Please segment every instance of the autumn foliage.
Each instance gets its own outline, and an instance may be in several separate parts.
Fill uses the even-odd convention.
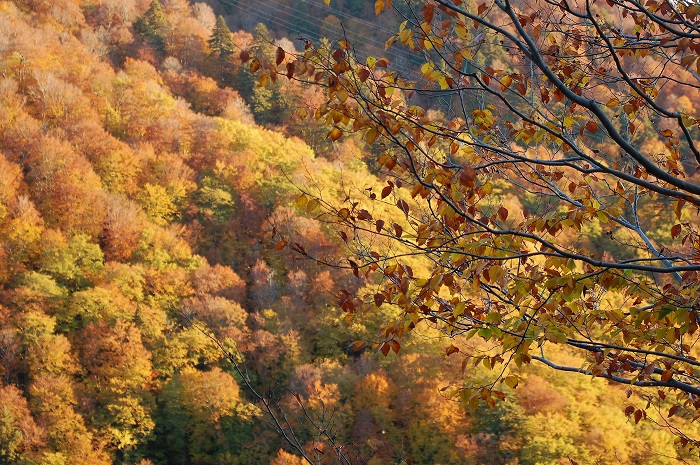
[[[692,382],[694,272],[682,271],[680,285],[670,273],[624,272],[604,264],[622,262],[664,268],[641,240],[645,237],[674,266],[694,266],[693,196],[681,203],[641,190],[635,207],[644,237],[620,226],[614,212],[635,189],[634,179],[660,185],[643,167],[618,185],[602,174],[577,172],[562,145],[618,156],[577,105],[570,113],[551,86],[549,103],[575,122],[551,129],[537,147],[523,140],[532,127],[520,127],[499,97],[534,81],[504,77],[526,71],[521,59],[507,61],[494,37],[476,39],[483,29],[466,22],[466,49],[476,57],[487,44],[492,72],[465,70],[484,96],[457,102],[465,94],[454,89],[451,110],[432,104],[415,88],[424,110],[407,106],[410,92],[381,58],[355,62],[349,43],[325,42],[318,49],[282,38],[261,25],[235,31],[250,3],[112,0],[0,1],[0,464],[156,464],[442,463],[664,463],[696,453],[659,431],[667,414],[692,445],[695,437],[693,393],[680,402],[674,389],[629,391],[600,378],[608,374],[645,382]],[[635,124],[629,143],[665,154],[663,169],[694,183],[683,139],[659,138],[669,123],[640,123],[623,109],[633,100],[617,88],[618,105],[604,107]],[[421,86],[440,86],[445,68],[436,61],[457,24],[436,3],[428,28],[405,24],[395,41],[424,51],[426,34],[444,41],[426,52],[433,66]],[[655,347],[644,361],[639,354],[567,345],[574,329],[588,329],[596,344],[623,339],[625,349]],[[679,77],[660,90],[658,98],[690,115],[698,103]],[[542,352],[563,365],[583,367],[598,377],[568,376],[528,362]],[[367,27],[375,6],[347,0],[339,5]],[[523,236],[527,232],[577,256],[566,260]],[[472,127],[471,139],[457,142],[452,122]],[[541,157],[545,169],[524,159],[519,165],[491,157]],[[518,314],[509,298],[525,309],[541,305],[540,312]],[[524,338],[508,348],[507,330]],[[331,85],[325,88],[295,80],[301,78]],[[462,206],[482,223],[465,220]],[[668,358],[675,346],[684,351],[677,359]]]

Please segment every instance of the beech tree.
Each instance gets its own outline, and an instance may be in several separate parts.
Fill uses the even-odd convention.
[[[312,254],[284,237],[276,248],[288,247],[317,261],[348,269],[367,286],[340,290],[339,304],[349,321],[389,304],[400,310],[400,318],[388,321],[370,347],[384,355],[399,351],[406,335],[428,324],[451,338],[446,355],[464,356],[464,368],[474,361],[494,370],[493,383],[465,384],[448,391],[467,405],[494,404],[522,380],[512,368],[535,361],[556,370],[605,378],[638,393],[623,409],[636,423],[645,418],[670,428],[681,446],[696,447],[698,438],[689,437],[676,423],[678,416],[700,418],[700,382],[697,355],[700,271],[700,177],[696,174],[700,163],[700,114],[681,98],[696,99],[700,85],[700,5],[691,2],[619,0],[490,0],[426,0],[393,7],[404,19],[386,47],[402,47],[423,64],[415,72],[392,68],[389,58],[357,56],[354,45],[343,39],[329,50],[307,42],[305,51],[294,56],[278,48],[274,61],[252,56],[248,66],[259,74],[259,86],[274,82],[280,76],[315,83],[325,91],[326,101],[305,113],[330,125],[329,138],[363,137],[377,158],[371,161],[386,173],[386,185],[378,192],[358,186],[339,204],[310,189],[296,199],[296,206],[335,228],[351,254],[342,261]],[[411,266],[416,255],[430,263],[430,271],[422,274]],[[391,1],[376,0],[376,14],[389,14]],[[562,346],[575,356],[559,359]],[[386,205],[394,207],[396,215],[384,214]],[[367,344],[359,341],[352,346],[357,352]]]

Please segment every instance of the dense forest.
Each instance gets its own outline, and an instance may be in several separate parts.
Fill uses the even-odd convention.
[[[650,418],[635,424],[623,412],[630,393],[606,380],[552,371],[541,365],[522,365],[518,389],[504,387],[504,401],[465,410],[444,388],[464,381],[489,383],[493,373],[483,365],[464,364],[451,342],[429,327],[411,334],[391,356],[357,348],[353,342],[372,338],[397,310],[388,304],[358,318],[347,318],[339,306],[338,289],[360,292],[369,284],[349,271],[322,266],[302,256],[333,257],[343,253],[345,241],[317,218],[315,209],[299,192],[312,191],[332,203],[362,196],[368,190],[380,191],[386,180],[369,155],[374,149],[358,136],[333,141],[324,122],[298,116],[324,103],[320,88],[282,79],[264,87],[240,55],[274,57],[279,46],[290,53],[304,45],[284,35],[307,31],[320,37],[345,16],[356,18],[368,45],[386,40],[370,17],[375,7],[348,0],[322,24],[292,26],[280,16],[266,28],[253,13],[276,5],[263,2],[190,2],[186,0],[15,0],[0,4],[0,463],[57,465],[142,464],[253,464],[294,465],[305,463],[270,423],[268,413],[252,392],[264,393],[289,420],[282,430],[294,430],[301,443],[324,463],[338,463],[309,420],[328,426],[339,444],[351,444],[356,456],[370,464],[661,464],[694,459]],[[669,234],[671,211],[649,211],[646,221],[659,225],[654,237],[661,242]],[[591,249],[600,248],[603,233],[597,220],[585,226],[578,240]],[[504,185],[494,185],[510,212],[524,209],[532,199],[518,197]],[[697,96],[669,95],[680,106],[700,106]],[[577,362],[577,356],[562,348],[557,356]],[[418,256],[412,263],[416,271],[430,266]],[[507,60],[507,54],[494,48],[493,60]],[[386,207],[384,215],[402,218]],[[283,246],[294,241],[297,252]]]

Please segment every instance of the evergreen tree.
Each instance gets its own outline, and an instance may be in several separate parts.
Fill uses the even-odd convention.
[[[212,54],[216,55],[221,59],[225,59],[233,53],[234,45],[231,36],[231,32],[223,16],[219,15],[216,20],[216,24],[213,30],[212,35],[208,42],[210,46]]]
[[[257,78],[251,74],[247,66],[242,66],[236,78],[236,88],[250,106],[257,123],[267,125],[280,125],[290,117],[291,104],[281,85],[277,83],[261,87],[257,86]],[[268,60],[274,61],[276,47],[267,27],[260,22],[253,31],[254,43],[250,55],[264,57]]]
[[[164,36],[169,23],[161,4],[158,0],[153,0],[148,10],[134,22],[134,29],[143,37],[150,40],[156,48],[162,50],[164,47]]]

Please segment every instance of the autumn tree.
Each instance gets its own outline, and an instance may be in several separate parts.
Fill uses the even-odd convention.
[[[338,204],[310,189],[297,198],[296,206],[335,228],[352,255],[342,262],[318,254],[312,259],[349,270],[368,287],[340,290],[339,303],[350,321],[386,305],[398,310],[400,317],[387,322],[370,348],[382,353],[398,352],[407,334],[422,326],[430,326],[452,338],[446,353],[494,369],[493,383],[464,383],[449,391],[465,405],[494,404],[521,381],[514,368],[535,361],[556,370],[606,378],[639,393],[623,409],[636,422],[646,419],[669,427],[682,447],[700,445],[675,425],[680,413],[695,419],[700,415],[700,379],[696,376],[700,271],[700,179],[699,114],[677,96],[696,94],[700,80],[700,6],[690,2],[618,0],[553,2],[430,0],[403,4],[396,8],[404,21],[386,44],[405,47],[422,65],[413,71],[395,69],[387,58],[356,56],[353,45],[342,39],[330,51],[307,42],[305,51],[292,57],[279,49],[275,60],[255,57],[249,66],[260,71],[260,84],[274,81],[274,75],[316,83],[327,92],[312,116],[329,124],[332,141],[355,133],[371,145],[376,156],[372,162],[387,175],[383,189],[359,187]],[[494,349],[469,351],[471,337],[487,341]],[[301,245],[283,240],[278,245],[311,256]],[[388,14],[392,3],[376,0],[376,14]],[[414,268],[416,254],[431,265],[427,273]],[[556,358],[564,346],[575,358]],[[675,97],[665,88],[672,83]]]

